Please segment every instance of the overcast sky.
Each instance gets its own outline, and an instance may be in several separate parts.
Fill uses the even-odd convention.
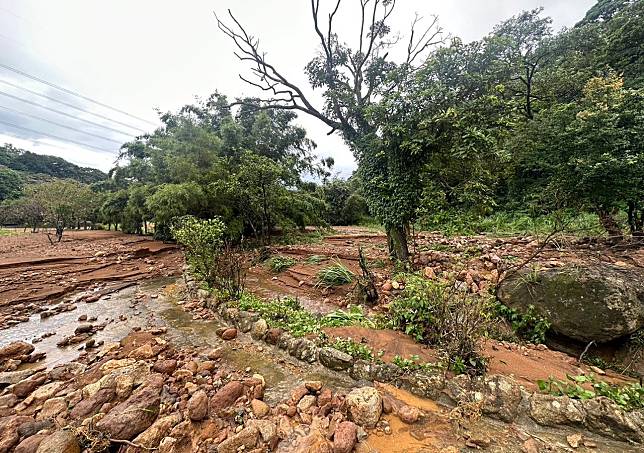
[[[303,67],[317,49],[316,37],[311,27],[309,0],[191,0],[187,1],[147,0],[0,0],[0,143],[7,142],[35,152],[57,155],[77,164],[108,170],[113,164],[119,144],[143,130],[153,130],[158,123],[154,109],[175,110],[198,96],[204,97],[217,90],[231,97],[259,94],[237,78],[245,68],[232,54],[232,44],[217,29],[212,11],[224,16],[228,7],[253,35],[260,37],[261,46],[275,66],[297,82],[305,82]],[[452,34],[469,41],[481,38],[498,22],[527,9],[543,6],[546,14],[553,18],[555,29],[574,25],[595,0],[399,0],[392,26],[405,35],[415,12],[425,16],[437,13],[441,25]],[[338,137],[326,135],[328,129],[312,118],[301,117],[299,121],[318,144],[317,155],[335,157],[337,171],[346,177],[355,166],[352,156]],[[358,0],[344,0],[338,32],[350,40],[357,12],[352,6]],[[81,94],[134,116],[128,116],[71,95],[12,71],[7,66]],[[39,96],[33,92],[71,104],[76,109]],[[40,106],[63,112],[66,116]]]

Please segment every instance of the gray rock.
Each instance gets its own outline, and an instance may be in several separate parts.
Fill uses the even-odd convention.
[[[319,353],[319,357],[320,363],[326,367],[338,371],[348,370],[353,364],[354,360],[352,356],[346,353],[331,347],[321,347]]]
[[[318,355],[318,349],[314,342],[310,340],[303,338],[299,338],[291,343],[288,349],[289,354],[299,359],[309,363],[313,363],[317,361]]]
[[[609,399],[605,397],[598,397],[580,401],[580,404],[586,414],[585,425],[589,430],[602,435],[625,441],[644,442],[644,415],[641,411],[628,413],[622,410],[619,406]]]
[[[626,336],[644,327],[644,272],[605,263],[598,265],[570,266],[540,270],[535,274],[530,271],[522,271],[505,279],[499,287],[498,296],[504,304],[521,312],[525,312],[532,304],[537,312],[549,320],[554,331],[564,336],[583,342],[606,342]]]
[[[346,402],[351,418],[356,424],[368,428],[373,428],[379,420],[382,410],[382,398],[376,389],[372,387],[364,387],[354,389],[347,395]]]
[[[549,426],[565,425],[582,426],[586,417],[586,412],[580,401],[564,396],[556,396],[545,394],[535,393],[531,396],[529,404],[530,417],[540,425]]]
[[[44,369],[44,367],[40,367],[36,369],[29,369],[17,371],[0,372],[0,386],[3,386],[15,384]]]
[[[253,339],[258,340],[263,339],[266,334],[268,330],[268,323],[263,319],[261,318],[255,322],[252,327],[250,332]]]

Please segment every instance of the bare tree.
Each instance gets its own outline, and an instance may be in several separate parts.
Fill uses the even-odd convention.
[[[249,74],[240,75],[240,79],[264,92],[260,108],[296,110],[315,117],[330,128],[329,134],[338,131],[353,151],[360,166],[370,165],[371,147],[364,144],[365,138],[370,136],[370,144],[378,135],[379,123],[367,115],[368,108],[378,102],[383,96],[403,88],[412,75],[422,66],[427,51],[437,44],[443,42],[443,33],[434,15],[422,29],[423,19],[416,14],[412,22],[402,61],[394,62],[389,55],[401,41],[400,35],[392,34],[388,24],[397,4],[396,0],[355,0],[359,6],[360,19],[356,24],[357,43],[353,49],[337,35],[334,29],[335,22],[343,5],[343,0],[332,0],[330,9],[325,15],[321,10],[321,0],[310,0],[312,24],[319,41],[320,50],[306,66],[311,88],[323,90],[323,105],[316,105],[307,97],[302,88],[294,83],[281,71],[268,61],[266,54],[260,50],[259,39],[251,35],[228,9],[230,22],[226,23],[216,16],[219,29],[233,41],[236,47],[235,55],[249,66]],[[399,219],[382,219],[395,245],[392,250],[394,257],[407,261],[408,255],[405,232],[409,219],[404,216]],[[371,207],[383,200],[373,198],[369,201]],[[392,171],[382,167],[381,172]]]

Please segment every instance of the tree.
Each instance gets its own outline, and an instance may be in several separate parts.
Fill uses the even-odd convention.
[[[8,168],[0,167],[0,202],[5,200],[18,198],[22,194],[23,186],[23,181],[19,173]]]
[[[155,238],[167,240],[171,238],[170,232],[171,222],[173,219],[193,213],[202,213],[205,202],[205,197],[202,188],[197,184],[193,182],[188,182],[180,184],[165,184],[158,186],[153,194],[146,200],[146,207],[149,212],[152,213],[155,224]]]
[[[74,225],[80,220],[85,220],[94,207],[95,195],[91,190],[89,186],[72,180],[59,180],[29,187],[26,192],[26,197],[35,205],[42,207],[44,221],[55,227],[55,234],[57,242],[61,241],[65,229]]]
[[[238,59],[250,63],[253,78],[240,76],[243,80],[267,93],[260,108],[298,111],[311,115],[330,127],[332,133],[338,130],[354,153],[365,182],[365,195],[372,213],[385,225],[390,241],[390,250],[393,258],[408,261],[407,227],[414,218],[416,205],[414,201],[419,189],[418,166],[422,164],[422,156],[411,155],[405,150],[401,150],[396,140],[382,141],[379,134],[381,126],[369,113],[380,97],[393,91],[402,89],[418,68],[418,63],[429,48],[442,41],[441,29],[437,25],[437,18],[433,17],[428,27],[418,30],[422,18],[416,16],[412,23],[404,60],[396,63],[389,58],[399,39],[391,36],[389,21],[396,5],[395,0],[360,0],[361,19],[356,23],[357,48],[350,48],[335,32],[332,26],[343,1],[337,0],[325,19],[320,9],[320,0],[311,0],[313,27],[320,41],[321,52],[310,61],[306,68],[311,88],[323,90],[324,104],[320,107],[315,107],[301,88],[292,82],[268,61],[265,54],[259,51],[259,41],[248,33],[229,10],[229,15],[234,25],[229,25],[217,18],[219,29],[233,41],[237,48]]]

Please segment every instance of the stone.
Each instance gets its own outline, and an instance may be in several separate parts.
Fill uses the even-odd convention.
[[[530,416],[533,420],[541,425],[548,426],[566,425],[577,426],[582,426],[586,416],[586,412],[578,400],[574,400],[566,396],[560,397],[546,394],[534,393],[530,398],[529,404],[530,410]]]
[[[42,371],[42,369],[27,369],[25,370],[0,372],[0,386],[3,386],[15,384],[25,379],[39,371]]]
[[[319,351],[319,357],[320,363],[326,367],[338,371],[348,370],[353,364],[354,360],[352,356],[346,353],[331,347],[322,347]]]
[[[307,389],[311,392],[317,393],[320,392],[323,386],[323,382],[321,381],[306,381],[304,384]]]
[[[48,434],[37,434],[24,439],[15,447],[14,453],[35,453],[42,442],[45,439],[50,435]]]
[[[296,387],[291,391],[291,395],[290,400],[293,404],[297,404],[303,397],[309,393],[309,389],[304,385],[301,385]]]
[[[344,421],[339,423],[335,430],[333,438],[333,453],[351,453],[357,442],[357,432],[358,428],[356,424],[350,421]]]
[[[243,394],[244,388],[243,384],[238,381],[231,381],[215,393],[211,398],[209,404],[209,408],[211,415],[215,415],[225,409],[233,405],[239,397]]]
[[[298,338],[289,345],[288,350],[289,354],[299,359],[309,363],[313,363],[317,361],[318,357],[318,348],[314,342],[305,338]]]
[[[54,424],[52,420],[33,420],[33,419],[29,421],[20,425],[18,429],[18,434],[21,438],[25,438],[34,435],[40,431],[52,428]]]
[[[270,412],[270,407],[264,402],[258,399],[253,399],[251,402],[251,406],[253,413],[257,418],[261,418],[269,414]]]
[[[376,425],[382,412],[382,399],[378,391],[372,387],[360,387],[352,390],[346,397],[346,403],[352,420],[357,424],[363,427],[372,428]]]
[[[268,330],[268,325],[265,319],[260,318],[259,320],[254,323],[251,329],[250,333],[252,338],[256,340],[261,340],[266,334]]]
[[[45,383],[47,379],[47,374],[41,374],[39,375],[34,375],[29,378],[24,380],[17,383],[11,387],[11,392],[19,398],[25,398],[30,394],[38,387]]]
[[[398,418],[403,422],[407,424],[413,424],[417,422],[422,416],[422,412],[417,408],[412,406],[406,405],[402,405],[397,411]]]
[[[570,447],[574,448],[578,448],[582,439],[582,435],[578,433],[567,435],[566,439]]]
[[[177,367],[177,361],[174,359],[167,359],[163,360],[157,360],[153,366],[152,370],[159,373],[171,375],[175,371]]]
[[[138,360],[144,360],[152,358],[157,355],[150,344],[146,342],[146,344],[139,347],[131,351],[128,356]]]
[[[579,402],[586,417],[584,421],[585,427],[591,431],[599,434],[619,440],[642,443],[644,442],[644,411],[637,411],[625,412],[618,405],[608,398],[603,396],[582,400]]]
[[[110,402],[116,395],[115,387],[107,387],[97,391],[96,393],[84,399],[74,406],[69,415],[71,419],[83,419],[95,415],[104,404]]]
[[[277,440],[277,425],[274,421],[268,420],[256,420],[248,420],[246,424],[250,427],[255,427],[259,431],[262,441],[270,444]]]
[[[553,331],[566,337],[586,343],[593,341],[599,343],[611,341],[633,333],[644,326],[644,272],[607,263],[599,264],[574,265],[544,269],[533,275],[529,269],[507,277],[501,284],[498,293],[499,298],[504,304],[521,312],[527,311],[530,304],[534,306],[538,314],[545,317],[550,323]]]
[[[42,406],[42,408],[37,417],[38,420],[47,419],[51,419],[55,418],[60,414],[66,412],[68,407],[66,399],[63,397],[56,397],[45,401]]]
[[[156,448],[169,431],[183,420],[181,414],[177,412],[158,419],[148,428],[137,436],[133,441],[134,444],[149,448]],[[136,453],[140,452],[140,449],[133,447],[128,447],[125,453]]]
[[[297,408],[300,413],[305,413],[312,407],[316,405],[316,397],[312,395],[306,395],[302,398],[301,398],[297,405]]]
[[[233,328],[228,328],[230,329],[226,329],[221,335],[221,338],[226,341],[235,339],[237,336],[237,329]]]
[[[160,407],[160,395],[164,380],[161,375],[152,375],[147,384],[137,390],[125,401],[116,406],[100,420],[96,423],[96,428],[107,433],[113,438],[126,440],[130,440],[148,428],[154,421],[159,413]]]
[[[202,420],[207,417],[208,411],[208,397],[207,393],[203,390],[197,390],[191,397],[188,402],[187,407],[188,415],[190,419],[194,421],[198,421]]]
[[[0,452],[8,452],[17,444],[20,438],[18,432],[18,428],[25,423],[33,422],[33,418],[26,416],[11,415],[9,416],[0,418]]]
[[[269,344],[273,345],[277,345],[278,342],[281,336],[284,332],[284,330],[280,328],[272,328],[268,329],[264,338],[265,341]]]
[[[91,332],[94,328],[92,324],[87,323],[83,323],[76,327],[74,331],[75,335],[79,335],[85,333]]]
[[[242,446],[246,449],[250,449],[255,447],[259,439],[259,432],[256,426],[247,426],[238,433],[226,439],[217,446],[217,453],[237,453]]]
[[[29,355],[35,350],[34,346],[32,344],[22,341],[16,341],[8,344],[0,349],[0,361],[12,358]]]
[[[40,444],[36,452],[39,453],[80,453],[81,449],[78,441],[71,431],[59,430],[44,439]]]
[[[49,373],[50,379],[55,380],[60,380],[65,381],[69,380],[78,375],[83,373],[87,369],[87,365],[76,362],[70,362],[65,364],[56,366]]]

